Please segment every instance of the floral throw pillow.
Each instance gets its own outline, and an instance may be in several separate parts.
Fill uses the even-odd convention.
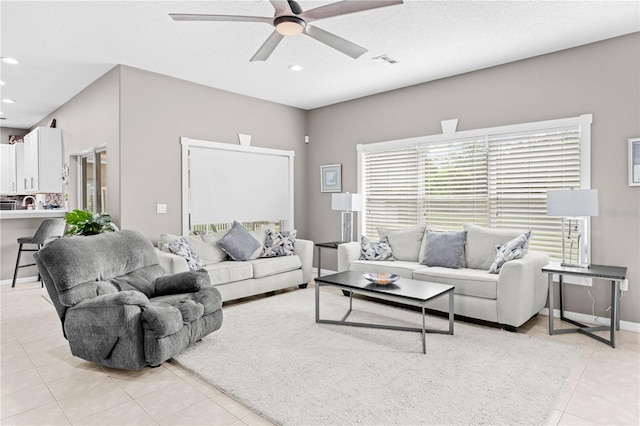
[[[274,231],[268,229],[267,231],[264,249],[261,257],[266,258],[270,257],[289,256],[294,255],[294,248],[297,231],[295,230],[283,233]]]
[[[361,240],[361,253],[360,260],[367,260],[379,261],[388,260],[395,260],[393,256],[392,250],[387,237],[383,237],[378,241],[373,241],[362,235]]]
[[[204,262],[202,260],[199,256],[186,241],[183,236],[176,241],[172,243],[168,244],[168,248],[171,253],[184,257],[188,265],[191,270],[199,270],[204,266]]]
[[[532,231],[529,231],[517,237],[500,246],[496,247],[496,256],[489,270],[489,273],[498,274],[503,265],[507,262],[511,260],[522,258],[527,252],[532,233]]]

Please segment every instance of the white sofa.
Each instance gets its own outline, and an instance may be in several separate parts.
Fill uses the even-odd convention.
[[[463,252],[462,267],[455,269],[421,264],[418,260],[424,258],[426,250],[426,235],[429,229],[423,225],[403,230],[378,229],[379,235],[387,237],[396,259],[383,261],[361,260],[361,242],[344,243],[338,246],[338,271],[354,270],[362,272],[387,273],[395,273],[405,278],[454,285],[454,314],[500,324],[510,331],[514,331],[541,310],[546,305],[548,285],[546,277],[541,270],[550,260],[546,253],[529,250],[522,258],[508,261],[501,268],[497,274],[487,272],[496,255],[496,247],[501,245],[520,235],[522,231],[494,229],[468,224],[464,226],[467,233],[467,238]],[[437,311],[448,312],[448,300],[441,298],[430,303],[429,308]]]
[[[221,235],[208,234],[204,236],[191,236],[185,238],[205,262],[203,268],[208,271],[212,284],[220,291],[223,302],[273,291],[295,286],[302,288],[306,287],[311,278],[313,251],[313,242],[296,238],[294,246],[294,255],[264,258],[257,258],[244,261],[238,261],[230,260],[216,245]],[[165,270],[167,274],[188,271],[189,267],[185,258],[157,248],[160,264]],[[157,245],[161,247],[171,241],[181,237],[164,233]],[[258,239],[264,244],[264,235],[257,235]]]

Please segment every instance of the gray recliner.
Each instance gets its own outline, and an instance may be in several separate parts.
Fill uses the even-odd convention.
[[[222,324],[222,303],[219,291],[211,286],[207,272],[191,271],[167,276],[160,265],[155,249],[149,240],[136,231],[126,230],[96,235],[61,238],[46,245],[34,255],[42,279],[62,321],[63,332],[69,343],[73,355],[108,367],[135,370],[148,365],[157,366],[208,334],[220,328]]]

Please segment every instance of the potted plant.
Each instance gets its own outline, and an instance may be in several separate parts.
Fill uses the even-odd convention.
[[[112,222],[109,214],[105,213],[96,213],[86,210],[75,209],[65,215],[65,219],[68,225],[69,225],[65,235],[75,236],[76,235],[93,235],[108,232],[119,231],[118,227]]]

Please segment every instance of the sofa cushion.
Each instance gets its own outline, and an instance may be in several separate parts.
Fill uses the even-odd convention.
[[[466,239],[466,231],[427,231],[426,240],[426,250],[425,257],[420,263],[429,266],[437,266],[449,268],[459,268],[462,262],[463,252]]]
[[[386,236],[382,238],[378,241],[373,241],[365,236],[361,236],[361,244],[360,259],[371,261],[375,261],[394,260],[394,259],[391,247]]]
[[[488,271],[495,258],[496,252],[496,247],[501,246],[509,241],[526,232],[526,230],[500,229],[488,228],[472,224],[465,224],[464,228],[467,232],[466,255],[466,267]]]
[[[232,227],[218,242],[219,247],[230,256],[233,260],[240,261],[249,260],[254,255],[257,250],[261,250],[263,245],[253,236],[238,222],[235,220]]]
[[[302,265],[300,257],[296,255],[290,256],[282,256],[270,258],[265,258],[253,260],[251,262],[253,266],[253,278],[260,278],[293,270],[300,269]]]
[[[266,238],[263,251],[261,257],[265,258],[283,256],[290,256],[294,254],[294,248],[297,231],[295,230],[283,233],[267,229],[266,234]]]
[[[488,299],[497,299],[497,286],[499,275],[491,274],[485,270],[481,270],[465,268],[454,269],[441,267],[430,267],[421,269],[415,271],[413,278],[419,280],[451,285],[455,286],[454,294],[458,294]]]
[[[198,235],[191,235],[184,238],[191,246],[194,251],[198,254],[205,264],[213,264],[221,262],[227,259],[227,254],[218,246],[218,242],[227,232],[222,231],[220,232],[210,233]]]
[[[405,278],[412,278],[414,271],[424,268],[424,266],[416,262],[400,261],[374,261],[376,262],[361,260],[356,260],[351,262],[350,266],[350,270],[366,273],[393,273]]]
[[[378,235],[381,240],[386,237],[388,240],[393,253],[394,259],[404,261],[409,261],[420,262],[419,255],[425,232],[425,225],[417,225],[412,227],[403,229],[392,229],[381,227],[377,228]]]
[[[249,262],[245,262],[225,261],[212,265],[207,265],[204,269],[208,271],[212,285],[215,285],[249,279],[253,277],[253,265]]]
[[[512,260],[522,258],[527,252],[532,232],[529,231],[513,239],[501,246],[496,248],[497,253],[489,271],[491,273],[497,274],[505,263]]]

